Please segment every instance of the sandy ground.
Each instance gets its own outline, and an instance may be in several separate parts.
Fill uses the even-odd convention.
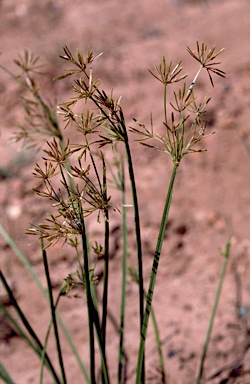
[[[134,117],[149,124],[149,111],[153,112],[155,127],[160,126],[162,121],[162,96],[160,87],[147,71],[164,56],[175,63],[182,59],[184,70],[194,76],[196,67],[186,51],[186,45],[194,49],[197,40],[224,49],[222,69],[227,73],[226,79],[216,77],[214,90],[205,76],[199,84],[198,94],[212,97],[208,114],[208,133],[217,131],[203,142],[207,153],[185,156],[178,173],[154,299],[154,305],[159,325],[168,380],[168,384],[193,384],[194,382],[223,259],[221,253],[230,234],[232,235],[232,251],[205,366],[204,383],[250,383],[249,345],[250,240],[249,236],[250,218],[249,172],[250,168],[250,56],[249,43],[250,21],[250,0],[195,1],[173,0],[151,0],[62,1],[2,0],[0,4],[1,63],[14,71],[13,59],[25,49],[30,50],[46,64],[46,74],[42,79],[41,92],[52,100],[63,101],[69,97],[68,81],[55,83],[51,80],[63,71],[64,63],[58,57],[66,44],[75,52],[77,47],[84,50],[90,45],[96,55],[104,52],[95,68],[106,90],[113,88],[120,95],[128,124],[132,126]],[[1,223],[28,257],[39,277],[45,282],[41,257],[36,245],[28,246],[30,239],[24,233],[31,222],[38,222],[49,207],[40,203],[31,190],[35,183],[31,172],[40,154],[20,151],[19,147],[8,142],[14,130],[14,123],[22,121],[23,116],[19,101],[20,89],[5,73],[0,72],[1,111],[0,164],[0,191]],[[148,282],[166,188],[171,172],[171,159],[160,153],[141,148],[136,142],[132,145],[141,211],[145,282]],[[5,241],[0,238],[1,268],[15,292],[21,307],[27,312],[30,321],[43,340],[49,320],[49,313],[44,300],[25,270]],[[8,323],[1,316],[0,343],[0,359],[17,384],[38,383],[39,362],[35,355],[13,331]],[[87,326],[84,300],[64,298],[60,306],[60,311],[84,359],[87,363]],[[128,383],[133,383],[138,341],[137,287],[129,283],[128,292],[126,351],[128,356]],[[49,252],[53,283],[56,292],[63,280],[77,264],[67,248],[56,247]],[[110,313],[116,314],[120,305],[120,277],[121,251],[120,232],[114,230],[118,222],[114,219],[112,242],[119,244],[111,262]],[[147,383],[160,383],[153,332],[150,326],[147,347]],[[71,384],[84,383],[68,345],[63,343],[68,380]],[[113,384],[115,380],[118,338],[114,326],[109,322],[108,350]],[[1,303],[7,300],[1,287]],[[51,379],[45,376],[45,384],[51,384]],[[100,230],[92,223],[94,234]],[[52,341],[49,352],[53,355],[54,348]]]

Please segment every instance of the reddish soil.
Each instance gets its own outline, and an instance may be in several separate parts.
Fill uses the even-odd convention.
[[[1,63],[14,71],[13,59],[25,49],[30,50],[47,65],[47,73],[42,79],[41,92],[52,100],[63,101],[70,97],[68,80],[55,83],[51,80],[63,71],[65,64],[59,57],[65,44],[75,53],[77,47],[85,51],[89,44],[96,55],[103,51],[102,57],[96,63],[96,69],[107,91],[113,87],[116,94],[120,94],[128,125],[133,125],[133,117],[145,123],[150,122],[149,111],[153,112],[155,127],[162,125],[162,90],[147,70],[160,62],[162,55],[176,63],[182,58],[184,71],[190,73],[190,79],[195,74],[196,64],[186,52],[186,45],[195,50],[196,41],[205,42],[208,46],[225,47],[221,68],[227,72],[227,79],[214,78],[215,86],[214,90],[205,76],[199,84],[198,95],[210,96],[208,133],[217,132],[202,142],[208,152],[186,156],[182,162],[177,178],[153,304],[158,320],[169,384],[190,384],[194,383],[223,260],[221,253],[231,233],[233,239],[230,259],[217,314],[205,366],[204,382],[216,384],[228,383],[245,384],[250,383],[249,315],[250,303],[250,196],[249,192],[250,148],[250,52],[249,48],[250,4],[248,0],[195,1],[187,0],[132,0],[60,1],[2,0],[0,4],[1,20]],[[0,72],[1,111],[0,170],[0,191],[1,223],[27,256],[41,280],[45,281],[40,252],[36,244],[29,246],[30,238],[23,234],[30,223],[38,223],[50,207],[34,195],[32,169],[41,154],[18,150],[20,146],[8,142],[15,128],[13,123],[22,121],[23,115],[19,100],[20,88],[4,72]],[[170,158],[161,153],[143,148],[133,142],[132,147],[140,203],[144,257],[145,282],[148,282],[161,214],[172,165]],[[43,341],[49,320],[49,312],[44,299],[29,276],[4,239],[0,237],[1,267],[15,293],[19,303]],[[0,359],[17,384],[39,383],[39,360],[1,315],[0,334]],[[61,300],[60,311],[83,358],[87,363],[87,325],[84,300],[66,298]],[[126,327],[126,350],[128,357],[128,383],[134,383],[138,335],[137,287],[129,282]],[[76,262],[68,249],[56,246],[48,251],[55,293],[66,276],[76,268]],[[118,221],[115,217],[113,224],[112,244],[117,243],[118,247],[111,262],[110,313],[119,312],[121,251],[120,232],[115,230]],[[153,331],[150,326],[147,345],[147,383],[160,383]],[[68,344],[63,342],[68,380],[70,384],[84,383]],[[108,350],[112,376],[115,384],[118,338],[114,326],[109,322]],[[94,235],[98,235],[100,230],[96,223],[89,223]],[[6,296],[1,286],[0,302],[7,301]],[[52,341],[48,351],[53,355],[54,348]],[[45,375],[45,384],[53,382]],[[135,252],[131,247],[131,264]]]

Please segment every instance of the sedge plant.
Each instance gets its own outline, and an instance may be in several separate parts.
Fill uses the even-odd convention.
[[[163,136],[154,131],[152,116],[150,129],[136,120],[137,127],[128,127],[121,104],[121,97],[115,97],[113,90],[108,94],[101,87],[101,81],[95,77],[93,66],[96,59],[89,47],[85,56],[79,49],[75,57],[68,48],[64,46],[64,54],[60,56],[69,66],[56,80],[72,79],[71,85],[72,97],[58,105],[58,114],[63,121],[63,128],[69,130],[76,129],[80,138],[79,142],[73,143],[71,138],[66,140],[63,136],[58,117],[53,108],[45,102],[41,96],[33,75],[38,69],[37,59],[25,52],[24,58],[19,57],[16,63],[22,71],[21,75],[14,75],[4,67],[0,67],[19,83],[30,94],[32,98],[23,97],[26,119],[15,136],[16,140],[24,139],[30,146],[41,145],[41,138],[45,138],[41,163],[37,163],[34,170],[34,176],[38,182],[33,191],[40,197],[51,203],[51,210],[43,224],[36,223],[26,231],[40,241],[47,283],[47,297],[50,305],[51,319],[44,344],[39,344],[38,352],[44,364],[50,371],[57,382],[67,384],[67,378],[58,329],[61,324],[58,308],[59,300],[76,287],[80,287],[85,291],[88,314],[89,354],[90,367],[88,374],[77,353],[76,357],[82,367],[82,371],[87,383],[96,384],[99,376],[102,383],[111,383],[107,346],[107,326],[109,311],[109,287],[113,277],[110,273],[110,227],[113,214],[121,216],[122,224],[123,253],[122,264],[121,305],[118,320],[119,346],[117,370],[117,383],[126,383],[126,353],[124,343],[126,336],[126,289],[128,269],[128,232],[125,176],[127,171],[130,182],[134,220],[134,234],[136,242],[136,249],[132,256],[137,259],[137,269],[133,274],[138,287],[139,328],[137,365],[135,383],[140,384],[146,382],[145,360],[145,349],[149,319],[152,315],[161,370],[161,383],[167,382],[156,315],[152,310],[152,302],[166,226],[170,209],[175,180],[181,161],[185,155],[204,151],[198,144],[207,136],[205,114],[209,99],[198,102],[195,92],[195,86],[201,71],[206,70],[213,87],[213,75],[225,76],[224,72],[218,68],[217,58],[223,50],[216,52],[214,47],[208,50],[206,45],[197,43],[196,52],[187,47],[188,52],[199,65],[193,80],[188,84],[186,74],[182,74],[181,61],[174,66],[171,61],[168,65],[165,56],[150,74],[163,85],[163,126],[166,132]],[[159,231],[148,289],[144,290],[143,261],[139,207],[131,146],[131,133],[140,137],[135,140],[147,147],[156,149],[171,156],[173,167],[168,188]],[[53,300],[48,253],[53,251],[53,245],[58,242],[69,245],[75,252],[78,268],[66,276],[57,300]],[[53,326],[60,370],[60,376],[55,370],[46,352],[48,337]],[[103,229],[103,239],[93,243],[87,227],[90,218],[98,221]],[[114,202],[110,192],[114,185],[121,193],[121,203]],[[96,274],[95,267],[101,260],[104,264],[101,278]],[[114,159],[113,164],[107,161],[106,154],[111,153]],[[7,290],[8,285],[2,273],[1,278]],[[169,96],[169,87],[173,87],[172,100]],[[33,268],[28,264],[30,273]],[[17,304],[13,296],[12,302]],[[42,383],[42,368],[40,378]]]
[[[206,122],[204,118],[205,109],[209,101],[209,98],[198,104],[194,92],[194,87],[202,70],[206,70],[208,74],[212,86],[214,86],[212,75],[213,73],[225,78],[225,72],[216,67],[221,63],[214,60],[223,52],[223,49],[215,53],[215,45],[209,51],[204,43],[200,45],[197,41],[197,51],[193,51],[188,47],[187,49],[190,55],[199,63],[199,67],[195,76],[189,87],[185,83],[176,93],[174,90],[174,103],[167,101],[167,92],[168,86],[186,79],[187,75],[178,76],[182,72],[181,61],[173,68],[172,61],[168,66],[164,56],[160,65],[155,67],[155,71],[150,73],[163,84],[164,116],[165,136],[154,133],[152,119],[151,122],[151,130],[148,130],[143,124],[139,123],[140,129],[132,129],[132,131],[142,136],[141,144],[158,149],[170,155],[173,163],[173,167],[168,188],[154,256],[144,315],[139,352],[138,357],[136,384],[140,384],[142,376],[144,354],[144,350],[150,313],[162,246],[168,218],[176,175],[183,157],[188,154],[192,153],[203,152],[203,149],[197,149],[196,146],[205,136]],[[144,142],[150,139],[153,139],[160,143],[160,146]],[[167,109],[170,104],[170,117]]]

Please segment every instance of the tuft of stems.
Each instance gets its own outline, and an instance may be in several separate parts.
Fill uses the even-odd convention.
[[[136,237],[138,268],[140,278],[139,291],[140,325],[140,329],[142,328],[144,309],[143,286],[143,275],[142,252],[140,225],[139,208],[136,187],[133,165],[126,125],[124,115],[120,104],[121,98],[114,99],[112,91],[109,97],[104,90],[100,91],[99,88],[100,80],[94,80],[92,70],[87,73],[87,65],[93,58],[89,51],[85,60],[80,52],[80,60],[78,50],[78,60],[74,59],[68,48],[64,47],[64,59],[74,64],[77,68],[76,70],[72,69],[67,69],[65,75],[59,76],[55,80],[64,78],[80,72],[85,76],[76,80],[73,89],[77,96],[72,101],[63,104],[60,112],[64,117],[68,126],[70,119],[75,121],[74,113],[72,112],[71,107],[76,105],[77,102],[82,99],[91,101],[98,109],[100,113],[95,118],[92,114],[92,120],[96,123],[92,124],[92,129],[96,129],[99,125],[103,130],[98,132],[100,138],[95,142],[101,147],[108,145],[114,146],[118,142],[124,142],[131,185],[134,210],[135,233]]]
[[[52,288],[49,269],[47,257],[47,254],[43,246],[43,242],[41,241],[42,254],[45,272],[46,277],[47,281],[48,290],[50,307],[53,325],[55,338],[56,345],[57,349],[59,364],[61,372],[62,379],[62,383],[65,384],[67,383],[66,377],[63,360],[62,353],[59,336],[57,322],[54,301],[52,292]]]
[[[158,238],[155,250],[148,291],[141,335],[140,345],[138,354],[136,384],[143,382],[143,365],[145,345],[148,325],[159,264],[164,236],[171,203],[176,174],[182,159],[186,154],[205,151],[204,150],[196,149],[196,145],[205,137],[205,132],[206,124],[203,118],[208,100],[197,105],[196,98],[194,92],[194,86],[202,69],[207,69],[212,86],[213,84],[212,78],[210,72],[224,77],[224,72],[213,66],[219,64],[218,62],[214,63],[214,59],[224,50],[221,50],[216,55],[214,46],[206,55],[207,47],[203,42],[200,46],[197,41],[197,54],[188,48],[188,52],[201,64],[191,84],[186,93],[186,83],[176,92],[174,92],[175,106],[171,103],[167,104],[167,86],[177,83],[185,79],[186,75],[177,78],[182,69],[180,61],[172,71],[172,62],[167,66],[164,56],[161,64],[155,67],[157,73],[156,75],[150,71],[153,76],[163,84],[164,119],[163,124],[166,131],[165,137],[161,136],[153,131],[152,115],[151,118],[151,128],[150,132],[143,124],[138,123],[140,129],[131,128],[131,131],[143,137],[137,141],[143,145],[163,151],[171,156],[173,163],[173,168],[167,192],[166,199],[161,221]],[[145,143],[148,139],[160,142],[161,146]],[[169,122],[168,115],[168,109],[169,105],[172,109]],[[190,109],[194,113],[193,121],[190,121]]]
[[[22,264],[36,284],[42,294],[48,302],[48,297],[47,292],[43,286],[38,276],[34,270],[32,266],[25,255],[2,226],[0,223],[0,233],[8,244],[18,259]],[[80,356],[77,348],[72,338],[61,317],[57,310],[57,317],[61,328],[69,344],[78,364],[83,375],[87,383],[89,383],[89,378],[86,369]],[[10,288],[10,294],[14,297],[13,293]],[[20,335],[19,328],[15,327]],[[6,309],[1,307],[2,311]],[[43,350],[45,350],[44,345],[43,346]],[[27,338],[23,337],[28,341]]]
[[[5,72],[18,82],[28,95],[22,98],[26,118],[24,124],[19,124],[19,131],[15,135],[15,140],[22,140],[31,147],[39,147],[43,138],[43,150],[40,163],[36,163],[33,174],[38,184],[33,188],[38,197],[46,199],[51,204],[51,210],[43,223],[36,223],[26,232],[41,241],[44,265],[48,288],[48,296],[25,257],[21,254],[22,261],[49,301],[52,320],[49,326],[44,344],[38,344],[42,362],[39,380],[42,384],[43,363],[48,366],[56,382],[60,382],[46,354],[46,349],[51,327],[53,326],[62,378],[62,382],[66,384],[66,374],[64,367],[57,320],[62,324],[56,310],[59,298],[66,295],[77,286],[85,290],[88,315],[89,353],[90,372],[87,373],[73,345],[73,350],[80,365],[86,382],[94,384],[98,382],[98,369],[102,384],[110,384],[107,345],[107,326],[109,310],[109,289],[112,277],[110,270],[110,210],[122,216],[123,255],[122,260],[121,304],[119,318],[119,345],[117,375],[117,382],[121,384],[126,383],[125,364],[125,327],[128,238],[126,209],[127,193],[125,186],[125,174],[128,174],[133,205],[134,225],[134,236],[136,240],[136,250],[131,257],[136,257],[137,267],[135,274],[139,290],[138,294],[139,324],[139,342],[136,375],[136,384],[146,383],[145,362],[145,350],[149,317],[152,316],[160,362],[162,383],[166,383],[166,377],[158,327],[152,309],[152,303],[166,227],[171,205],[176,177],[182,158],[187,154],[203,152],[199,144],[206,136],[206,121],[205,114],[210,98],[198,101],[195,92],[195,85],[200,74],[204,69],[208,74],[210,82],[214,86],[212,75],[225,76],[225,72],[219,69],[217,58],[223,50],[215,52],[215,46],[208,50],[205,44],[196,42],[196,52],[187,47],[188,54],[200,64],[193,80],[189,83],[187,74],[182,74],[181,60],[175,66],[171,60],[168,65],[165,56],[150,74],[163,85],[163,127],[166,133],[162,136],[154,130],[152,113],[149,128],[135,119],[137,126],[128,128],[121,104],[121,97],[115,97],[113,91],[108,93],[102,89],[100,79],[96,78],[93,68],[96,58],[89,47],[85,55],[78,49],[75,57],[68,47],[64,47],[64,54],[60,56],[69,66],[56,80],[72,79],[71,86],[73,97],[59,104],[57,112],[61,117],[65,128],[75,128],[80,138],[79,143],[73,143],[71,139],[65,140],[55,110],[42,96],[36,82],[36,76],[40,68],[37,58],[26,52],[15,61],[21,73],[15,75],[6,68],[0,65]],[[144,290],[143,255],[139,207],[129,131],[138,136],[137,141],[144,146],[158,150],[171,156],[173,167],[166,192],[165,202],[156,245],[148,289],[146,295]],[[75,253],[79,269],[68,273],[55,305],[54,301],[46,250],[58,242],[69,245]],[[86,230],[88,221],[90,216],[103,226],[103,236],[101,241],[91,244]],[[110,192],[110,174],[121,194],[121,210],[119,204],[114,204]],[[111,166],[107,167],[106,152],[109,148],[114,157],[116,170]],[[100,279],[103,278],[102,302],[97,301]],[[96,274],[95,267],[102,259],[103,271],[101,275]],[[169,95],[169,86],[173,89],[171,102]],[[0,232],[5,236],[5,232],[0,225]],[[11,290],[7,292],[13,300]],[[123,154],[127,161],[124,165]],[[35,337],[30,329],[31,338]],[[15,252],[21,257],[16,247]],[[207,354],[203,351],[204,360]],[[98,344],[98,352],[94,349]],[[12,242],[13,250],[16,245]]]
[[[28,333],[31,337],[34,343],[34,344],[30,341],[33,345],[36,350],[37,347],[40,353],[41,353],[43,349],[43,346],[35,332],[31,326],[24,313],[23,313],[14,296],[11,289],[8,284],[1,270],[0,272],[0,278],[6,291],[7,292],[13,306],[20,320],[27,331]],[[52,376],[54,379],[56,383],[61,384],[60,380],[52,364],[50,359],[46,352],[45,357],[45,358]]]

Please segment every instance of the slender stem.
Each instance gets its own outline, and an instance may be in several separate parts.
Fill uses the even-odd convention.
[[[58,329],[56,315],[56,308],[54,304],[52,289],[51,281],[50,276],[48,263],[46,251],[43,246],[43,244],[41,244],[42,248],[42,253],[44,266],[48,289],[50,306],[51,310],[52,319],[56,344],[59,363],[61,371],[62,379],[63,384],[66,384],[67,382],[64,366],[62,354]]]
[[[144,304],[144,299],[143,276],[142,252],[140,223],[139,208],[137,196],[136,186],[134,173],[132,160],[129,143],[127,134],[126,127],[124,127],[125,143],[126,153],[127,157],[129,174],[130,178],[132,192],[134,211],[135,233],[136,233],[137,255],[138,270],[139,280],[139,301],[140,323],[140,334],[143,328]],[[144,351],[142,351],[143,356],[142,357],[142,382],[144,381],[143,377],[145,372],[144,355]]]
[[[97,339],[102,365],[103,383],[108,384],[109,383],[108,370],[107,366],[106,357],[104,354],[103,347],[101,329],[98,311],[97,306],[97,302],[96,293],[94,288],[91,284],[90,286],[91,292],[91,297],[93,305],[93,309],[92,313],[93,317],[93,321],[96,329]],[[78,262],[82,277],[82,281],[85,281],[85,273],[81,261],[80,263],[80,259],[78,251],[76,252],[77,256]],[[89,378],[86,382],[90,383]],[[91,277],[93,272],[91,272],[90,275]]]
[[[134,209],[134,217],[136,237],[137,247],[138,268],[139,280],[139,297],[140,313],[141,327],[143,323],[144,305],[144,299],[143,276],[142,253],[141,234],[140,225],[139,208],[137,194],[135,179],[132,159],[126,127],[124,117],[121,110],[121,123],[123,127],[124,133],[124,141],[125,145],[128,164],[129,175],[131,184],[132,194]]]
[[[149,317],[150,315],[153,296],[156,279],[159,263],[162,246],[168,217],[171,204],[174,183],[176,175],[178,169],[178,165],[174,165],[169,185],[165,204],[163,213],[159,232],[158,239],[155,251],[150,280],[145,310],[141,335],[140,347],[139,349],[138,356],[137,371],[136,384],[140,384],[142,375],[142,368],[144,356],[144,351],[147,332]]]
[[[85,283],[86,297],[87,301],[88,313],[89,335],[90,360],[90,370],[91,384],[95,384],[96,383],[95,376],[95,360],[94,337],[94,321],[93,317],[94,307],[91,294],[91,291],[89,275],[89,270],[88,249],[86,236],[85,225],[84,220],[81,221],[82,229],[82,241],[83,255],[84,265]]]
[[[92,321],[95,326],[97,336],[97,340],[101,358],[102,368],[103,382],[107,384],[109,383],[108,370],[106,358],[104,351],[102,340],[102,335],[100,323],[99,316],[97,308],[97,303],[95,295],[95,291],[91,285],[90,283],[90,293],[91,297],[92,307],[91,315]],[[81,263],[80,260],[79,254],[77,248],[76,251],[78,262],[82,277],[82,281],[86,284],[85,275],[86,272]],[[88,274],[90,275],[88,276],[92,276],[92,272]],[[90,383],[89,379],[88,379],[87,383]],[[82,220],[84,220],[83,217]],[[87,238],[86,241],[87,243]],[[92,384],[92,380],[91,383]]]
[[[139,297],[140,319],[140,331],[142,331],[143,324],[144,308],[144,302],[143,279],[142,252],[140,227],[139,210],[135,180],[132,160],[129,143],[125,121],[123,113],[121,109],[119,110],[120,114],[119,118],[117,114],[120,130],[108,115],[103,109],[99,102],[93,96],[89,98],[98,106],[98,107],[102,113],[113,127],[118,135],[118,131],[121,138],[125,145],[126,152],[132,192],[133,201],[134,209],[134,214],[135,228],[137,248],[138,269],[139,279]],[[144,358],[143,356],[142,367],[142,378],[144,374]],[[96,90],[99,95],[102,95],[98,88]],[[88,79],[89,78],[85,70],[84,72]]]
[[[127,223],[126,206],[125,208],[126,200],[125,182],[124,167],[123,160],[121,163],[121,176],[120,178],[122,194],[122,211],[123,233],[123,248],[122,271],[122,288],[121,301],[120,324],[120,329],[119,333],[120,335],[119,350],[118,373],[118,383],[120,384],[122,379],[123,360],[124,354],[124,335],[125,313],[125,305],[126,289],[127,267]]]
[[[14,328],[17,332],[17,334],[25,340],[39,357],[41,356],[41,354],[40,350],[35,343],[32,342],[32,341],[24,331],[23,331],[18,322],[11,314],[4,305],[0,303],[0,309],[3,313],[4,315],[13,326]],[[46,361],[45,362],[46,364]]]
[[[160,363],[161,382],[161,383],[165,384],[166,383],[166,379],[165,368],[164,359],[162,350],[160,337],[159,330],[156,318],[154,308],[153,310],[153,306],[151,306],[151,317],[153,325],[155,336],[157,349],[159,357]],[[144,297],[147,298],[147,295],[145,291],[144,292]],[[136,281],[138,284],[138,277],[136,277]]]
[[[13,305],[16,311],[24,326],[37,345],[40,351],[44,350],[43,349],[43,346],[40,341],[27,319],[23,313],[16,300],[1,270],[0,271],[0,278]],[[57,384],[61,384],[61,383],[48,356],[46,352],[45,357],[47,362],[54,379]]]
[[[19,260],[23,265],[37,285],[44,297],[48,300],[48,296],[47,292],[44,288],[38,276],[35,272],[29,261],[9,235],[2,226],[0,223],[0,233],[9,245]],[[73,353],[84,376],[87,384],[91,383],[90,382],[86,369],[80,356],[77,348],[75,344],[58,311],[57,312],[57,317],[63,332],[71,348]]]
[[[166,127],[167,125],[167,84],[164,84],[164,116]],[[167,131],[168,133],[168,130]]]
[[[102,190],[102,186],[101,184],[99,175],[96,164],[93,157],[92,151],[90,149],[89,142],[88,144],[87,138],[85,135],[86,144],[88,148],[89,152],[89,155],[94,169],[95,173],[98,183],[100,190]],[[103,156],[101,152],[101,157],[103,161]]]
[[[163,384],[167,383],[166,382],[165,366],[164,362],[164,358],[163,356],[161,343],[159,331],[158,326],[156,319],[155,312],[153,309],[153,307],[151,307],[151,316],[154,330],[155,334],[157,349],[159,357],[160,363],[161,382]]]
[[[41,281],[40,281],[38,276],[35,272],[32,266],[26,257],[19,248],[1,224],[0,225],[0,233],[3,237],[9,246],[13,251],[16,255],[18,259],[29,273],[32,278],[36,283],[40,290],[46,298],[47,300],[48,296],[46,291],[43,287]]]
[[[91,286],[91,292],[93,304],[94,311],[93,312],[93,316],[97,337],[97,341],[100,353],[101,362],[102,370],[102,383],[105,384],[109,384],[109,379],[107,361],[106,357],[104,353],[105,352],[103,347],[102,336],[102,332],[99,319],[98,306],[96,291],[92,285]]]
[[[102,332],[102,339],[103,351],[104,357],[106,354],[106,333],[107,317],[108,295],[108,289],[109,267],[109,218],[108,207],[105,207],[104,210],[105,230],[104,228],[105,234],[104,257],[104,265],[103,276],[104,280],[103,295],[103,303],[102,320],[102,324],[101,328]],[[107,201],[107,188],[106,169],[106,165],[103,157],[102,155],[103,175],[103,198],[106,203]]]
[[[139,296],[140,318],[140,329],[142,329],[143,322],[144,308],[143,282],[143,277],[142,254],[141,235],[140,226],[139,209],[137,195],[135,179],[134,175],[132,159],[130,149],[125,120],[122,110],[120,108],[120,118],[118,118],[120,127],[123,128],[119,132],[121,136],[121,140],[124,141],[128,163],[128,166],[130,178],[132,193],[134,209],[134,215],[136,238],[137,247],[138,269],[140,281],[139,284]],[[95,103],[102,113],[107,119],[111,125],[115,129],[118,135],[118,130],[115,124],[105,111],[103,109],[99,102],[92,96],[89,98]],[[96,88],[97,94],[102,95],[98,88]],[[85,70],[84,72],[88,79],[89,77]]]
[[[10,384],[15,384],[14,382],[5,368],[1,362],[0,363],[0,378],[2,378],[3,379],[5,383]]]
[[[51,328],[53,324],[53,319],[51,319],[49,323],[49,325],[46,334],[43,346],[43,349],[41,355],[41,360],[40,373],[39,378],[40,376],[39,383],[40,384],[44,383],[43,382],[43,369],[45,361],[45,355],[49,338]],[[61,296],[61,292],[60,292],[56,300],[55,305],[55,311],[57,307],[58,306],[59,300]]]
[[[108,372],[106,358],[103,348],[102,338],[101,331],[100,323],[98,313],[93,301],[91,290],[90,274],[89,269],[90,271],[88,256],[88,248],[84,218],[80,209],[81,218],[81,222],[82,228],[81,227],[82,239],[82,244],[84,267],[84,276],[85,284],[86,296],[88,311],[89,337],[90,361],[90,370],[91,384],[96,384],[95,373],[95,351],[94,324],[96,329],[97,335],[97,339],[101,355],[102,367],[103,379],[105,384],[109,384]]]
[[[67,192],[68,198],[70,201],[71,199],[71,194],[69,188],[69,187],[65,178],[62,165],[59,162],[59,167],[63,182],[64,185]],[[74,209],[74,205],[72,205],[73,210]]]
[[[202,378],[204,366],[204,364],[206,357],[209,344],[212,331],[215,317],[220,297],[222,288],[228,263],[230,251],[231,244],[231,240],[230,237],[226,244],[225,250],[223,254],[224,258],[224,262],[222,268],[217,289],[213,306],[210,318],[208,327],[201,357],[200,363],[196,380],[195,384],[200,384]]]

